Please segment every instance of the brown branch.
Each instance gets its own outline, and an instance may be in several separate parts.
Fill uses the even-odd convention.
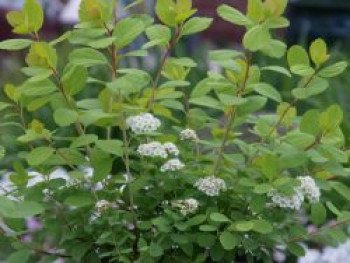
[[[31,245],[28,243],[24,242],[19,238],[17,236],[11,235],[6,235],[6,236],[14,241],[19,243],[24,246],[28,249],[33,251],[39,254],[51,256],[55,256],[63,258],[71,258],[71,256],[66,254],[61,253],[56,251],[48,251],[42,248]],[[0,225],[0,233],[1,231],[4,235],[8,232],[6,229],[5,230],[1,224]]]
[[[168,46],[161,60],[160,66],[158,70],[155,78],[152,84],[151,96],[148,103],[147,111],[150,112],[152,109],[154,102],[155,104],[155,99],[156,93],[161,76],[162,71],[165,65],[166,61],[169,57],[170,56],[172,51],[177,43],[181,35],[181,26],[177,27],[175,33]]]
[[[266,138],[267,139],[269,139],[275,131],[277,131],[278,128],[282,123],[284,119],[290,110],[297,104],[299,100],[296,98],[294,98],[292,102],[289,105],[284,111],[281,115],[278,121],[272,128]],[[301,88],[307,88],[308,86],[317,74],[318,71],[316,70],[310,77],[303,87]]]
[[[328,226],[323,227],[309,233],[305,235],[299,235],[288,240],[286,243],[290,243],[302,241],[308,239],[309,239],[314,236],[322,233],[325,231],[346,225],[350,223],[350,219],[342,221],[340,221],[335,223]]]
[[[62,80],[61,79],[56,69],[55,68],[51,68],[52,71],[55,79],[56,79],[58,88],[61,93],[63,96],[68,107],[72,110],[76,110],[75,106],[72,104],[68,94],[66,92],[63,86]],[[74,123],[74,124],[76,132],[77,132],[79,136],[85,135],[85,132],[81,123],[77,122]],[[90,162],[91,160],[91,150],[89,146],[90,145],[86,146],[86,153],[89,158]]]
[[[224,153],[225,148],[230,135],[231,129],[235,119],[238,107],[236,106],[238,105],[234,105],[230,107],[225,123],[226,123],[225,128],[224,136],[221,145],[219,149],[218,156],[215,163],[213,172],[214,176],[218,170],[219,169],[221,160]],[[247,68],[246,71],[241,89],[240,89],[236,92],[236,96],[238,97],[242,97],[243,96],[246,89],[249,74],[251,59],[251,54],[249,53],[246,57]]]

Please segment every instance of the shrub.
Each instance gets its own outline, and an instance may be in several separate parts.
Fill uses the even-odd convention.
[[[36,0],[26,0],[22,10],[8,13],[7,18],[16,34],[32,36],[32,39],[11,39],[0,43],[0,49],[12,50],[30,49],[25,59],[27,66],[21,70],[28,78],[18,85],[8,84],[3,89],[9,101],[0,103],[0,111],[8,111],[9,122],[1,125],[16,125],[24,131],[17,139],[22,146],[9,177],[11,186],[6,188],[0,199],[1,227],[4,243],[10,243],[13,251],[6,262],[51,262],[58,258],[65,258],[66,262],[163,262],[167,260],[178,262],[193,262],[272,261],[272,254],[277,247],[286,248],[286,253],[301,256],[304,252],[302,241],[333,243],[345,240],[342,227],[350,221],[349,204],[350,190],[343,179],[349,175],[348,156],[341,128],[343,114],[340,106],[334,105],[321,111],[311,109],[299,117],[297,110],[298,102],[320,94],[328,88],[328,79],[340,75],[348,65],[344,62],[331,63],[326,44],[322,39],[315,40],[307,51],[301,46],[288,47],[273,36],[274,29],[287,28],[290,22],[283,16],[288,0],[248,0],[247,15],[227,5],[219,6],[218,13],[221,18],[246,29],[243,44],[244,50],[211,50],[208,57],[221,68],[221,72],[208,72],[207,77],[193,86],[185,79],[197,63],[188,57],[171,57],[173,49],[179,40],[207,29],[212,22],[212,18],[194,17],[195,11],[190,0],[157,0],[155,10],[160,23],[155,23],[149,15],[141,14],[120,18],[114,15],[117,1],[83,0],[79,9],[80,23],[57,39],[47,43],[39,37],[43,22],[43,12]],[[144,69],[122,67],[124,58],[145,57],[149,49],[160,49],[163,54],[159,68],[154,77]],[[266,70],[299,79],[298,86],[290,90],[294,98],[291,102],[284,101],[277,88],[263,81]],[[288,67],[272,66],[261,67],[253,62],[257,52],[276,59],[287,57]],[[62,69],[57,66],[60,59],[55,47],[64,41],[69,41],[73,46],[68,62]],[[91,68],[104,67],[110,71],[110,82],[91,76]],[[51,111],[56,127],[49,130],[38,113],[43,109]],[[149,41],[139,49],[130,51],[129,46],[144,33]],[[79,94],[86,88],[98,90],[98,97],[80,98]],[[276,113],[263,113],[268,100],[277,105]],[[27,231],[23,220],[35,220],[36,228]],[[60,136],[61,132],[72,127],[76,130],[68,136]],[[312,232],[307,231],[309,223],[317,228]],[[31,112],[31,119],[25,117],[24,112]],[[1,158],[7,154],[2,146]]]

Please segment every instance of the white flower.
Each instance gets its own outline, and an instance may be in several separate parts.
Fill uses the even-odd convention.
[[[172,159],[168,161],[163,165],[161,166],[160,171],[162,172],[171,171],[175,171],[183,169],[185,165],[178,159]]]
[[[314,180],[311,176],[306,176],[302,177],[298,177],[298,180],[301,182],[300,189],[307,199],[312,203],[314,203],[319,202],[321,193],[319,188],[316,184]]]
[[[208,177],[202,178],[197,181],[194,186],[204,193],[209,196],[219,196],[220,192],[226,190],[226,186],[225,181],[221,179],[214,176],[210,176]]]
[[[347,242],[337,247],[327,247],[322,250],[324,251],[320,251],[315,249],[307,249],[306,251],[306,255],[298,260],[298,263],[342,263],[349,262],[350,254],[350,240],[347,241]]]
[[[320,263],[324,261],[321,261],[321,258],[322,254],[317,250],[315,249],[308,249],[306,252],[305,256],[298,259],[298,263]]]
[[[143,113],[138,115],[129,117],[127,118],[126,123],[128,128],[131,128],[132,131],[137,134],[146,134],[151,133],[157,130],[161,125],[161,124],[160,120],[149,113]]]
[[[166,149],[161,143],[157,142],[150,142],[152,143],[143,144],[139,145],[137,151],[140,155],[148,157],[156,157],[167,158],[168,156]]]
[[[110,202],[105,200],[100,200],[96,203],[95,208],[96,210],[99,215],[100,215],[104,212],[106,211],[112,206]]]
[[[198,139],[198,137],[195,131],[191,129],[185,129],[180,132],[180,140],[184,140],[197,141]]]
[[[166,144],[165,142],[164,147],[168,153],[169,154],[176,156],[180,155],[179,154],[179,151],[176,145],[170,142],[167,143]]]
[[[295,210],[300,210],[302,204],[304,200],[304,196],[300,189],[295,189],[294,194],[291,196],[287,196],[278,192],[276,190],[272,190],[271,189],[267,196],[271,197],[271,199],[274,205],[283,208],[287,208]]]
[[[177,200],[172,202],[172,206],[180,209],[180,213],[185,216],[189,214],[194,214],[197,210],[199,206],[198,200],[191,198],[188,199],[182,200]]]

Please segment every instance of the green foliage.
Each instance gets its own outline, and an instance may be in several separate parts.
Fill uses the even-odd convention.
[[[22,11],[12,11],[7,14],[7,20],[9,24],[13,27],[13,32],[19,34],[26,34],[33,33],[35,34],[40,31],[44,21],[44,16],[43,11],[40,5],[37,0],[26,0],[23,6]]]
[[[8,84],[2,89],[8,100],[0,103],[0,110],[5,120],[0,127],[16,126],[21,134],[16,138],[17,152],[9,178],[11,185],[0,197],[0,231],[11,246],[11,254],[5,262],[51,262],[63,256],[69,262],[161,262],[169,260],[177,262],[270,262],[275,248],[285,246],[287,255],[302,256],[305,252],[299,242],[309,240],[319,243],[342,242],[345,238],[341,228],[349,217],[350,189],[347,184],[349,154],[341,128],[344,116],[341,106],[332,105],[321,110],[312,109],[302,114],[298,103],[332,89],[328,80],[346,71],[347,62],[333,62],[326,43],[320,39],[314,40],[308,49],[298,46],[289,47],[275,36],[274,29],[287,27],[290,23],[284,16],[287,0],[249,0],[246,14],[226,4],[217,8],[220,18],[244,28],[243,50],[212,50],[207,57],[221,69],[217,72],[210,72],[197,83],[190,82],[190,73],[200,64],[191,57],[172,57],[174,47],[180,39],[206,30],[212,23],[212,18],[197,17],[191,0],[157,0],[155,9],[160,25],[146,14],[133,15],[122,19],[113,16],[118,1],[82,0],[79,11],[80,23],[70,31],[49,43],[39,37],[43,21],[42,10],[35,0],[27,0],[22,10],[9,13],[7,17],[14,32],[34,39],[13,39],[0,42],[0,50],[27,50],[26,65],[21,71],[27,79],[22,83]],[[158,70],[154,75],[146,69],[126,67],[125,57],[147,57],[149,49],[157,49],[163,54]],[[293,98],[289,102],[278,88],[267,81],[267,74],[286,78],[289,83],[298,82],[289,91]],[[35,216],[44,226],[32,233],[32,241],[23,244],[20,237],[25,233],[22,220]],[[69,42],[72,46],[67,64],[61,68],[62,59],[56,50],[56,43]],[[268,65],[262,66],[254,60],[256,53],[286,62],[286,66]],[[319,228],[322,238],[305,232],[305,220]],[[144,34],[148,40],[139,50],[132,50],[134,41]],[[8,149],[0,145],[0,161],[7,157]],[[102,68],[109,71],[107,79],[95,72]],[[328,228],[326,222],[335,219],[338,227]],[[44,126],[40,112],[47,112],[49,117]],[[265,113],[267,103],[276,108],[275,112]],[[66,170],[65,176],[57,176],[57,167]],[[294,203],[300,194],[305,198],[299,204]],[[82,93],[87,89],[94,93],[90,97]],[[127,9],[143,1],[133,1]],[[305,185],[302,179],[312,181]],[[308,219],[299,220],[302,214]]]

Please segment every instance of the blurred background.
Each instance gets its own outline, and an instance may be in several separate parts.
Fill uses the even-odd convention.
[[[287,15],[291,22],[291,27],[279,33],[280,37],[285,39],[289,45],[296,44],[307,46],[314,39],[320,37],[324,38],[330,46],[334,59],[350,60],[350,0],[290,0]],[[175,51],[175,56],[191,56],[199,62],[199,67],[191,73],[190,77],[193,84],[205,76],[208,69],[212,67],[208,61],[206,55],[208,49],[225,48],[240,48],[239,44],[243,35],[242,28],[225,22],[216,16],[216,10],[219,5],[224,3],[235,7],[244,11],[247,2],[243,0],[194,0],[194,5],[198,10],[199,15],[213,17],[215,20],[211,28],[201,35],[182,40]],[[56,38],[69,29],[78,21],[78,11],[80,0],[40,0],[45,10],[46,19],[44,28],[41,33],[42,38],[48,40]],[[348,141],[350,137],[350,86],[350,74],[344,74],[332,81],[331,87],[327,92],[304,103],[301,109],[305,112],[310,106],[322,109],[334,103],[339,103],[345,111],[345,121],[343,126]],[[4,97],[1,90],[6,83],[20,84],[24,76],[19,70],[24,64],[25,53],[19,52],[0,52],[0,99]],[[4,162],[0,163],[0,171],[10,164],[15,156],[10,154],[18,151],[15,139],[20,131],[17,127],[10,128],[1,126],[5,116],[0,115],[0,142],[7,148],[9,154]],[[10,26],[6,23],[6,13],[10,10],[20,9],[25,0],[0,0],[0,40],[17,37],[12,34]],[[290,90],[295,87],[295,81],[278,74],[267,75],[267,82],[272,83],[284,93],[286,102],[290,100]],[[132,60],[128,65],[151,68],[157,68],[157,56],[150,56],[144,61]],[[154,0],[144,0],[144,2],[131,10],[135,13],[146,12],[153,14]],[[253,61],[260,64],[285,65],[287,61],[268,59],[257,54]],[[65,63],[70,48],[69,44],[60,44],[58,49],[61,66]],[[40,120],[46,122],[49,127],[51,121],[50,112],[44,111],[38,113]],[[109,79],[108,72],[91,72],[102,78]],[[122,6],[129,4],[135,0],[120,0],[120,11]],[[139,48],[144,40],[140,39],[131,49]],[[128,15],[120,12],[119,17]],[[30,114],[26,118],[31,119]]]

